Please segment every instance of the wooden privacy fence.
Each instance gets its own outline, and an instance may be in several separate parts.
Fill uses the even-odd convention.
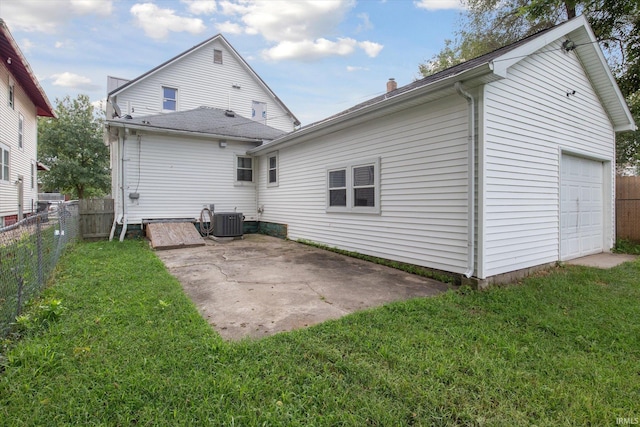
[[[626,240],[640,243],[640,176],[628,176],[622,177],[618,176],[616,179],[616,236],[617,240]]]
[[[79,201],[80,227],[81,237],[84,239],[101,239],[109,236],[111,227],[114,219],[114,200],[110,198],[105,198],[101,199],[84,199]]]

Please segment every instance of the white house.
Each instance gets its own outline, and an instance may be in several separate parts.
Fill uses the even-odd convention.
[[[556,262],[610,250],[614,241],[615,132],[635,129],[635,123],[585,18],[579,17],[518,42],[400,88],[389,80],[386,93],[324,120],[280,136],[265,127],[245,137],[224,127],[226,118],[250,122],[246,101],[232,106],[238,116],[223,118],[227,104],[201,111],[195,107],[206,102],[191,101],[189,115],[207,112],[216,117],[207,129],[174,120],[165,124],[161,115],[111,120],[115,195],[120,194],[120,222],[183,216],[194,218],[202,205],[246,213],[246,220],[286,231],[288,238],[309,240],[325,245],[453,273],[482,285],[507,279]],[[172,82],[154,79],[147,104],[128,98],[122,113],[138,114],[140,105],[175,105],[172,98],[161,99],[161,89]],[[176,106],[181,105],[190,86],[186,81],[178,87]],[[111,93],[120,105],[128,83]],[[292,130],[267,121],[267,125],[285,132]],[[212,52],[197,53],[212,62]],[[155,70],[178,66],[171,61]],[[139,79],[151,79],[152,72]]]
[[[143,224],[145,220],[194,218],[198,216],[204,205],[215,204],[217,210],[242,212],[248,220],[258,220],[252,158],[246,155],[247,150],[295,129],[300,122],[221,34],[216,35],[132,80],[108,77],[108,101],[107,114],[110,131],[107,138],[111,148],[112,192],[115,201],[116,225]]]
[[[36,211],[38,191],[37,186],[37,116],[55,117],[54,111],[25,58],[4,21],[0,18],[0,227],[9,225]]]
[[[260,221],[285,224],[290,239],[304,239],[339,248],[459,274],[483,284],[508,279],[539,266],[610,250],[614,242],[615,132],[635,129],[634,121],[585,18],[579,17],[521,41],[398,89],[392,80],[387,93],[327,119],[301,129],[247,152],[258,159],[259,180],[257,189]]]

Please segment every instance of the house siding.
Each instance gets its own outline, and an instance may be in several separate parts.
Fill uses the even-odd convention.
[[[135,117],[162,113],[162,86],[178,89],[178,111],[189,110],[204,106],[233,110],[242,117],[252,118],[252,101],[267,103],[267,125],[288,132],[294,129],[292,117],[277,103],[275,99],[220,40],[213,40],[152,74],[124,89],[115,99],[124,114],[130,114]],[[213,63],[213,49],[223,50],[223,64]],[[233,89],[232,85],[239,85],[241,89]]]
[[[524,59],[509,69],[507,79],[485,85],[483,96],[482,152],[484,173],[483,182],[484,199],[481,213],[484,245],[478,273],[481,278],[552,262],[559,260],[560,234],[560,158],[563,150],[597,158],[613,163],[615,142],[612,124],[603,109],[575,53],[562,51],[560,40]],[[612,235],[613,223],[613,210],[609,214],[607,235]],[[605,187],[613,186],[613,167],[605,180]],[[606,247],[611,247],[610,237]],[[575,94],[566,94],[575,89]]]
[[[31,164],[37,160],[37,123],[36,108],[18,82],[14,81],[14,108],[9,107],[9,101],[8,96],[10,79],[11,75],[3,63],[0,67],[0,143],[10,149],[10,181],[0,181],[0,217],[17,215],[18,211],[18,188],[15,183],[19,175],[23,175],[23,213],[28,214],[36,211],[37,193],[37,169],[35,172],[34,188],[31,188]],[[23,117],[23,148],[18,147],[18,125],[20,113]],[[3,222],[0,218],[0,227]]]
[[[140,133],[127,137],[124,147],[125,207],[128,223],[136,224],[146,219],[198,218],[204,205],[215,204],[215,212],[242,212],[248,220],[256,220],[256,205],[255,184],[248,183],[238,186],[235,182],[235,156],[245,154],[248,149],[254,148],[256,144],[229,141],[226,148],[219,147],[218,141],[182,137],[178,139],[167,136]],[[122,194],[119,190],[115,195],[116,203],[116,212],[121,212]],[[127,196],[132,192],[139,193],[139,199],[133,200]],[[119,170],[122,165],[116,165]]]
[[[260,221],[288,224],[288,238],[305,239],[351,251],[463,274],[467,268],[468,220],[467,102],[459,96],[450,96],[440,100],[401,111],[287,148],[278,150],[279,168],[278,172],[279,184],[276,188],[267,185],[267,160],[270,154],[266,150],[260,159],[260,180],[258,205],[265,207]],[[380,214],[327,212],[327,168],[365,160],[380,158]]]

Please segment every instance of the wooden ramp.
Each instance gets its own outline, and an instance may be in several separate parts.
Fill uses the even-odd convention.
[[[157,250],[182,248],[200,246],[204,246],[205,242],[194,225],[189,222],[159,222],[157,223],[149,223],[146,227],[146,233],[151,242],[152,247]]]

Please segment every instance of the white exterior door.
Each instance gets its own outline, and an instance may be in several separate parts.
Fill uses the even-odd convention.
[[[567,260],[598,253],[603,251],[604,214],[603,195],[603,162],[563,154],[561,164],[561,260]]]

